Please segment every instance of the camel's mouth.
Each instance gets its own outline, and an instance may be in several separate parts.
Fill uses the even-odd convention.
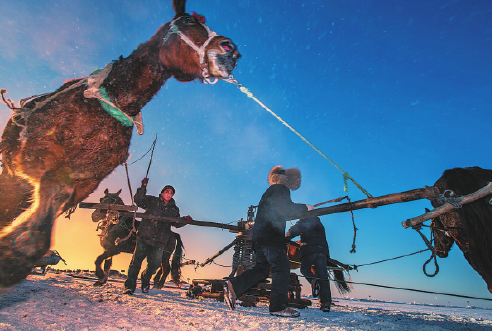
[[[209,63],[209,72],[211,76],[220,78],[224,78],[229,76],[232,70],[236,69],[237,61],[241,56],[237,50],[236,45],[232,41],[228,39],[224,39],[218,43],[218,49],[212,49],[207,52]]]

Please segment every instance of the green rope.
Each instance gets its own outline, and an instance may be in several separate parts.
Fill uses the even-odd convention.
[[[98,90],[100,95],[103,100],[98,99],[100,104],[104,110],[123,125],[128,127],[132,127],[134,125],[132,120],[126,115],[116,107],[112,105],[112,102],[107,93],[106,89],[101,85]],[[91,73],[91,76],[100,73],[103,69],[98,68]]]
[[[103,102],[99,101],[103,109],[122,124],[127,127],[131,127],[133,126],[133,122],[122,112],[117,108],[111,105],[111,101],[107,94],[106,90],[102,85],[99,89],[100,94],[103,99],[108,102]]]
[[[261,106],[270,113],[276,118],[304,141],[339,170],[343,173],[344,187],[344,191],[348,193],[348,187],[347,180],[351,180],[368,198],[373,196],[370,194],[353,179],[348,173],[344,171],[336,164],[309,141],[292,127],[279,116],[266,106],[260,101],[245,87],[241,86],[237,83],[238,88],[250,98],[257,102]]]

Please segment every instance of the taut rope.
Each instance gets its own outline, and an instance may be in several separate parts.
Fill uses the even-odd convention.
[[[245,93],[247,96],[255,101],[262,107],[266,110],[292,131],[317,152],[339,170],[343,173],[344,187],[344,191],[347,192],[348,190],[347,180],[351,180],[368,198],[373,196],[370,194],[353,179],[348,173],[344,171],[336,164],[309,141],[302,135],[286,122],[279,116],[260,101],[245,87],[241,84],[231,75],[227,78],[222,79],[227,82],[237,86],[241,92]]]

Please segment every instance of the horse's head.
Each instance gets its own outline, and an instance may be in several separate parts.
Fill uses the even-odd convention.
[[[434,249],[437,256],[441,258],[446,258],[454,242],[454,238],[450,237],[448,232],[441,221],[439,217],[435,217],[437,218],[432,219],[431,226],[430,225],[434,238]]]
[[[122,199],[119,196],[122,190],[121,189],[114,193],[110,193],[107,188],[104,192],[104,196],[101,198],[100,199],[100,203],[107,204],[113,204],[124,205],[124,203]]]
[[[224,78],[229,76],[231,71],[235,69],[237,61],[240,57],[236,46],[230,39],[218,35],[206,26],[204,17],[196,14],[190,15],[185,12],[185,0],[173,0],[173,6],[176,14],[174,20],[162,26],[151,39],[154,44],[159,50],[159,59],[163,66],[170,71],[175,78],[180,81],[191,81],[198,78],[208,81],[213,78]]]
[[[100,203],[105,204],[113,204],[124,205],[124,204],[123,200],[119,197],[120,192],[121,194],[121,189],[114,193],[110,193],[107,188],[104,192],[104,196],[100,199]],[[106,212],[104,212],[100,209],[96,209],[92,214],[91,217],[93,221],[94,222],[98,222],[105,218],[106,216]]]

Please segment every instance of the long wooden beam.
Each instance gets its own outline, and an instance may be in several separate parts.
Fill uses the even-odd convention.
[[[131,206],[115,204],[92,203],[86,202],[82,202],[80,203],[79,204],[79,208],[92,209],[110,210],[123,211],[134,211],[138,210],[138,206]]]
[[[412,218],[402,222],[403,228],[413,227],[423,222],[431,219],[450,211],[456,207],[449,203],[445,203],[431,211],[417,217]],[[463,205],[472,202],[492,193],[492,181],[489,184],[479,190],[475,192],[456,199],[457,202]]]
[[[191,223],[184,219],[179,218],[165,217],[146,214],[142,213],[124,212],[119,212],[120,215],[123,216],[133,217],[134,215],[138,218],[153,219],[158,221],[179,223],[180,224],[184,224],[198,226],[211,227],[225,229],[229,230],[232,232],[237,232],[241,231],[240,227],[234,225],[212,222],[192,220]]]
[[[225,224],[221,223],[193,220],[190,222],[184,219],[178,218],[166,217],[158,216],[142,213],[128,212],[131,211],[136,210],[137,206],[131,206],[111,204],[85,203],[83,202],[78,204],[80,208],[96,209],[105,210],[115,210],[119,211],[120,216],[134,217],[139,218],[152,219],[165,222],[172,222],[182,224],[187,224],[197,226],[212,227],[230,230],[232,232],[238,232],[242,231],[242,228],[236,225]]]
[[[391,194],[379,197],[374,197],[349,203],[341,204],[329,207],[315,209],[307,212],[302,213],[288,219],[293,220],[303,218],[326,215],[328,214],[346,212],[348,211],[366,208],[375,208],[379,206],[385,205],[405,202],[423,199],[431,199],[439,196],[439,192],[437,188],[433,187],[424,187],[426,188],[416,189],[400,193]]]
[[[190,222],[181,218],[169,217],[158,216],[147,214],[142,213],[138,213],[132,212],[139,208],[136,206],[131,206],[111,204],[100,203],[86,202],[79,203],[79,208],[95,209],[106,210],[115,210],[119,211],[120,216],[124,216],[131,217],[152,219],[163,222],[170,222],[182,224],[186,224],[198,226],[205,226],[213,228],[217,228],[229,230],[232,232],[238,232],[242,231],[242,228],[236,225],[224,224],[222,223],[199,221],[194,220]]]

